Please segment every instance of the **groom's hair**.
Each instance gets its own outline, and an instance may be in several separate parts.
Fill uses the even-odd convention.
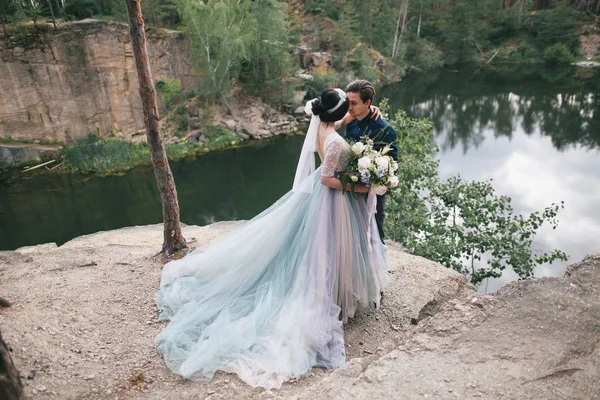
[[[375,95],[375,91],[373,85],[369,81],[365,80],[356,80],[347,85],[345,91],[347,92],[358,93],[361,99],[365,104],[369,99],[372,103]]]

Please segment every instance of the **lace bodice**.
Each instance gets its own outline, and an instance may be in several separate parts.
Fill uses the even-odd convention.
[[[350,146],[339,134],[331,134],[324,139],[323,148],[324,159],[322,163],[322,167],[321,176],[333,177],[336,173],[344,170],[347,166],[350,156]]]

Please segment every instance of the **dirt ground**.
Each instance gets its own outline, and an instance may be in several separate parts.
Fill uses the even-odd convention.
[[[21,249],[16,252],[0,252],[0,295],[9,299],[14,305],[0,312],[0,328],[6,341],[11,348],[14,361],[22,375],[27,396],[34,399],[210,399],[287,398],[328,377],[329,372],[315,369],[306,378],[286,384],[281,390],[270,392],[249,387],[233,375],[219,374],[209,383],[185,381],[167,369],[153,346],[153,339],[166,323],[158,322],[154,295],[158,287],[162,264],[154,255],[160,248],[162,237],[162,225],[127,228],[80,237],[60,247],[50,244]],[[403,253],[397,245],[390,244],[387,251],[391,265],[392,283],[387,289],[381,310],[364,312],[345,327],[348,357],[364,367],[395,348],[412,329],[411,319],[418,319],[420,312],[433,302],[442,302],[472,289],[461,276],[429,261]],[[183,233],[193,247],[212,241],[239,223],[218,223],[207,227],[186,226]]]

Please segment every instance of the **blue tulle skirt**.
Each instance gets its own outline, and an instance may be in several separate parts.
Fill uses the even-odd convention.
[[[374,219],[367,220],[366,196],[347,194],[325,187],[320,182],[320,168],[312,176],[314,184],[312,193],[289,192],[269,208],[239,228],[214,242],[193,251],[183,258],[165,265],[156,299],[161,319],[170,320],[169,324],[155,339],[156,346],[170,369],[188,379],[204,381],[212,379],[217,370],[234,373],[250,385],[278,389],[284,381],[304,375],[314,366],[335,369],[345,363],[345,354],[342,323],[353,317],[357,308],[379,306],[381,291],[388,281],[385,249],[380,240]],[[371,225],[371,249],[367,241],[367,228]]]

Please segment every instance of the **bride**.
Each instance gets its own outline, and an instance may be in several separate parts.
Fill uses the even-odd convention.
[[[345,92],[339,89],[326,89],[319,98],[307,103],[306,110],[312,116],[301,154],[292,190],[267,209],[238,229],[210,244],[195,250],[182,259],[165,264],[156,298],[161,318],[170,322],[154,341],[169,368],[187,379],[205,381],[211,380],[217,370],[234,373],[253,387],[280,388],[284,381],[303,376],[313,367],[335,369],[345,363],[345,353],[342,324],[354,316],[358,307],[379,306],[381,291],[388,281],[385,247],[380,240],[375,221],[367,210],[366,195],[345,193],[336,175],[347,166],[351,147],[334,129],[334,123],[342,119],[350,107]],[[355,192],[368,193],[369,187],[356,185]],[[323,164],[315,170],[315,151]]]

